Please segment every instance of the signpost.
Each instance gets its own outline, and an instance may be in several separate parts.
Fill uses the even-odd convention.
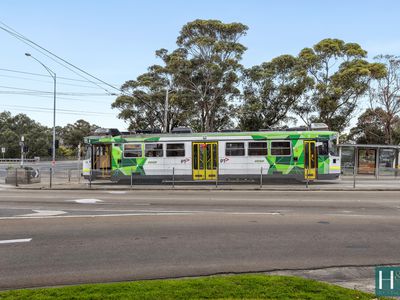
[[[6,148],[5,147],[1,147],[1,151],[3,159],[4,159],[5,151],[6,153]]]

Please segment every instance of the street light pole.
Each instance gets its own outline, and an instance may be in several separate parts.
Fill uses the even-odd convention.
[[[168,133],[168,119],[169,99],[169,89],[167,86],[165,100],[164,117],[164,133]]]
[[[53,79],[54,83],[54,91],[53,110],[53,125],[52,152],[52,167],[55,167],[55,162],[56,162],[55,158],[56,150],[56,124],[56,77],[56,73],[49,68],[36,58],[29,53],[25,53],[26,56],[32,58],[37,61],[37,62],[43,66]]]

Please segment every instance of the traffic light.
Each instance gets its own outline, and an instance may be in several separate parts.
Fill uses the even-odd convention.
[[[59,147],[59,140],[55,140],[55,149],[58,149]]]
[[[26,145],[24,145],[23,148],[23,152],[26,153],[29,151],[29,147]]]
[[[52,148],[48,148],[48,155],[51,156],[52,154]]]

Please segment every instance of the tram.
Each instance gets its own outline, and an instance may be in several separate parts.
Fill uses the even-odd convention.
[[[85,178],[110,180],[114,182],[129,179],[137,181],[162,182],[170,180],[197,181],[203,181],[246,180],[264,178],[293,178],[301,180],[325,180],[338,178],[340,174],[340,158],[337,151],[338,133],[326,129],[322,130],[315,126],[311,130],[289,129],[278,131],[230,132],[194,133],[183,130],[167,134],[139,132],[132,134],[122,134],[115,130],[105,130],[85,138],[86,150],[86,156],[83,162],[83,174]]]

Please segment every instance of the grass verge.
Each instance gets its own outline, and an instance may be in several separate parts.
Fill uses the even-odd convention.
[[[44,288],[25,290],[16,290],[0,292],[0,299],[28,299],[32,300],[59,299],[155,299],[278,299],[330,299],[335,300],[346,299],[377,299],[374,295],[302,278],[287,276],[247,275],[231,275],[227,276],[214,276],[198,278],[159,280],[152,280],[103,284],[90,284],[53,288]]]

